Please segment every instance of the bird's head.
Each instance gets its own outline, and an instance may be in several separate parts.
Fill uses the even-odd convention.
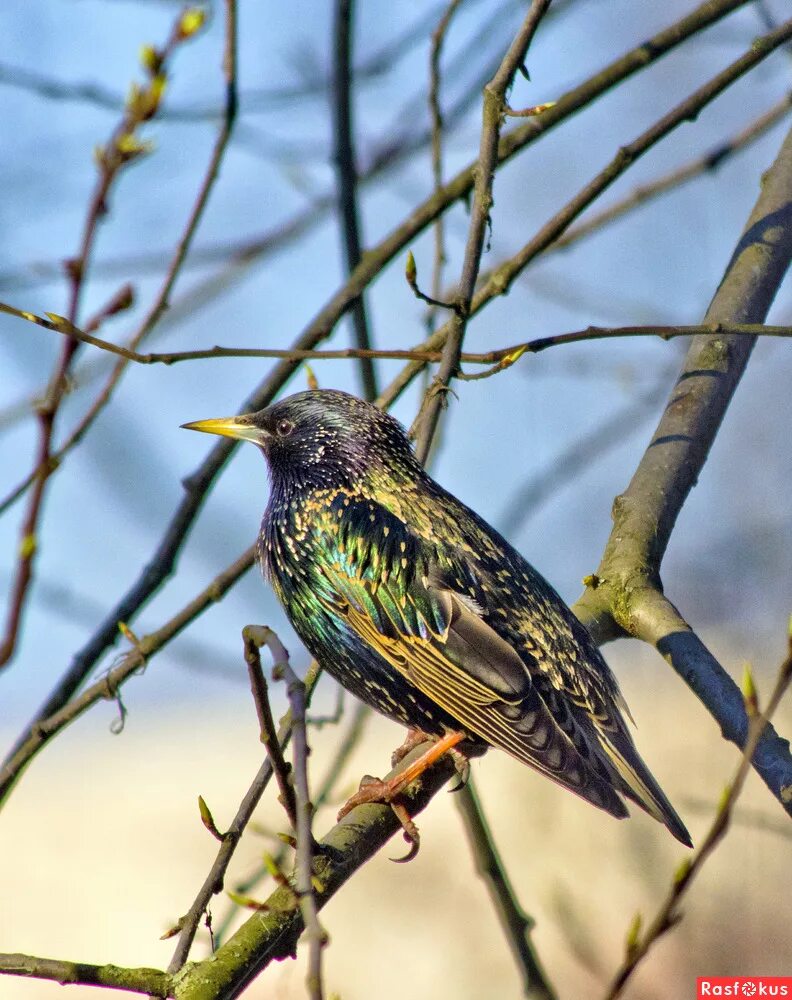
[[[337,485],[356,482],[365,477],[387,471],[411,474],[421,471],[402,426],[392,417],[367,402],[338,390],[311,390],[292,395],[260,411],[235,417],[204,420],[182,425],[187,428],[252,442],[260,447],[267,458],[276,484],[288,481],[314,485]]]

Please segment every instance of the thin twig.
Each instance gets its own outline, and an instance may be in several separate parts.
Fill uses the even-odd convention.
[[[626,955],[603,999],[615,1000],[622,992],[638,965],[662,936],[674,927],[682,918],[680,907],[681,900],[708,859],[728,832],[734,807],[751,768],[752,758],[770,718],[775,712],[792,678],[792,623],[791,619],[788,654],[780,669],[774,688],[765,710],[760,714],[755,706],[752,678],[745,696],[746,708],[750,719],[748,736],[740,762],[731,781],[726,787],[712,823],[698,849],[678,867],[667,896],[652,922],[642,935],[637,921],[628,939]]]
[[[110,191],[121,172],[149,150],[137,134],[140,127],[153,118],[159,109],[165,81],[167,64],[175,49],[199,29],[201,23],[189,21],[188,12],[181,12],[178,17],[163,48],[158,51],[151,49],[152,57],[145,65],[148,75],[147,84],[134,88],[119,123],[113,130],[107,144],[96,151],[98,176],[89,202],[77,255],[65,264],[70,286],[66,320],[72,324],[77,324],[81,300],[100,222],[107,214]],[[39,547],[38,527],[48,481],[59,465],[52,461],[52,443],[58,412],[66,391],[68,373],[81,343],[70,337],[65,341],[43,400],[36,410],[40,429],[33,468],[34,482],[22,522],[17,564],[10,593],[5,631],[0,642],[0,668],[6,665],[14,655]]]
[[[172,255],[162,284],[150,308],[128,343],[128,348],[133,350],[144,340],[166,312],[174,286],[181,272],[218,175],[222,161],[232,134],[237,112],[237,33],[236,0],[226,0],[226,32],[223,56],[223,70],[226,87],[225,110],[212,153],[184,230]],[[121,354],[122,360],[116,365],[99,394],[78,424],[50,460],[59,465],[69,451],[79,443],[110,399],[130,359]],[[0,504],[0,514],[24,491],[37,474],[36,470]]]
[[[167,971],[173,975],[180,970],[186,962],[200,922],[213,896],[222,891],[226,872],[244,830],[272,777],[273,771],[271,758],[267,757],[263,762],[250,787],[246,793],[230,826],[224,835],[220,848],[208,874],[189,910],[179,921],[175,929],[179,936],[176,948]],[[277,737],[282,751],[288,747],[292,732],[292,722],[291,713],[286,713],[279,727]],[[305,677],[306,700],[309,701],[321,673],[318,665],[313,661]]]
[[[440,62],[443,48],[450,25],[460,5],[461,0],[451,0],[431,35],[429,74],[429,90],[428,99],[431,127],[431,160],[434,196],[442,190],[443,182],[443,131],[444,125],[440,98],[441,76]],[[434,329],[434,312],[441,298],[443,271],[446,262],[445,231],[444,215],[439,215],[433,224],[434,248],[434,259],[432,277],[430,309],[427,314],[427,326],[430,332]]]
[[[245,626],[242,632],[244,651],[244,657],[248,667],[251,689],[259,721],[261,741],[264,745],[271,762],[280,791],[281,799],[293,829],[297,831],[297,805],[291,771],[291,767],[284,758],[276,730],[269,700],[267,684],[263,671],[259,651],[261,646],[268,643],[268,638],[259,626]]]
[[[427,345],[437,345],[439,330],[421,347],[410,349],[316,349],[242,348],[221,346],[177,352],[154,352],[142,353],[100,338],[69,323],[62,317],[52,314],[45,317],[0,302],[0,311],[78,340],[111,354],[142,365],[162,364],[166,366],[197,360],[243,358],[273,358],[296,362],[364,358],[407,360],[429,363],[442,360],[442,352],[435,347],[427,349]],[[682,337],[703,336],[792,337],[792,326],[751,323],[705,323],[693,325],[644,325],[613,327],[591,326],[578,330],[534,339],[484,352],[460,352],[460,362],[494,366],[480,375],[488,377],[506,369],[525,356],[540,353],[550,348],[594,340],[642,337],[656,337],[666,341]]]
[[[352,274],[360,262],[362,254],[358,200],[358,172],[355,148],[352,61],[352,51],[354,32],[354,0],[335,0],[333,30],[333,114],[338,203],[348,275]],[[351,303],[350,309],[357,347],[362,350],[370,350],[371,342],[368,316],[363,292]],[[378,396],[377,382],[373,358],[363,355],[360,360],[360,370],[363,395],[370,401]]]
[[[417,437],[416,452],[420,459],[426,457],[450,382],[457,373],[464,335],[471,309],[492,202],[492,190],[499,157],[499,144],[506,93],[518,68],[523,64],[530,44],[539,25],[550,4],[550,0],[532,0],[528,13],[496,73],[484,91],[480,146],[476,167],[471,216],[461,275],[455,300],[455,310],[448,322],[448,330],[439,369],[421,415],[421,429]]]
[[[264,628],[259,637],[268,645],[274,660],[273,678],[286,680],[292,720],[294,775],[297,814],[296,835],[296,891],[305,929],[305,935],[309,948],[309,955],[307,979],[308,993],[312,1000],[323,1000],[322,952],[327,942],[327,936],[318,919],[315,880],[313,871],[314,841],[312,830],[313,807],[310,799],[307,768],[307,762],[310,751],[307,740],[306,717],[306,687],[291,667],[287,651],[273,630]]]
[[[529,934],[535,923],[521,908],[495,845],[473,782],[471,778],[454,797],[464,822],[477,871],[485,880],[506,937],[522,974],[523,982],[523,995],[530,1000],[555,1000],[556,994],[550,984],[532,945]]]

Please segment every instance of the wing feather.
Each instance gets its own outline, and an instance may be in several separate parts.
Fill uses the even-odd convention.
[[[615,681],[579,623],[551,608],[547,618],[565,632],[565,641],[577,651],[584,673],[548,648],[525,644],[520,653],[487,619],[485,585],[476,586],[475,567],[469,556],[442,548],[410,532],[403,521],[376,502],[341,496],[336,501],[341,509],[337,548],[323,564],[326,584],[316,595],[334,614],[342,614],[362,640],[413,686],[460,723],[461,729],[503,750],[619,818],[628,814],[620,794],[631,798],[672,830],[684,842],[690,842],[683,825],[639,756],[619,712],[620,695]],[[590,665],[601,663],[601,677]]]

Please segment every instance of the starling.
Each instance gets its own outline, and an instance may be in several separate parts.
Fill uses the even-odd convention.
[[[417,460],[401,424],[376,407],[341,391],[315,390],[295,394],[251,415],[195,422],[184,427],[254,442],[267,457],[272,486],[258,541],[259,560],[298,636],[316,660],[348,690],[389,718],[437,738],[438,754],[458,743],[498,747],[618,818],[629,815],[622,796],[640,805],[685,845],[691,844],[687,830],[635,748],[621,712],[628,712],[615,678],[589,634],[549,583],[490,525],[434,481]]]

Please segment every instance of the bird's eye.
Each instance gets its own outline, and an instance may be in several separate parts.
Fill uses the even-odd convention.
[[[279,420],[276,426],[276,433],[281,437],[286,437],[292,433],[294,426],[290,420],[284,418],[284,419]]]

